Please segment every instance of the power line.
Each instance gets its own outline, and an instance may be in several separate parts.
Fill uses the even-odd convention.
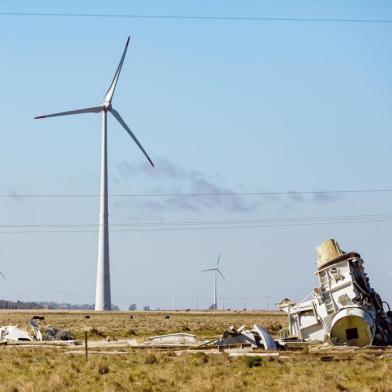
[[[239,224],[227,226],[216,224],[197,226],[169,227],[142,228],[124,229],[117,229],[111,230],[111,233],[122,232],[148,232],[171,231],[183,231],[206,230],[250,229],[271,228],[280,228],[295,227],[308,226],[325,225],[344,224],[373,223],[381,223],[392,222],[392,216],[386,214],[384,215],[369,217],[359,215],[357,219],[339,219],[336,216],[336,220],[322,220],[322,219],[311,221],[278,222],[259,224],[251,223],[243,225]],[[100,230],[55,230],[51,229],[49,230],[36,230],[0,231],[0,234],[30,234],[53,233],[96,233]]]
[[[392,23],[392,19],[370,18],[317,18],[295,17],[261,17],[239,16],[229,16],[217,15],[213,16],[203,15],[159,15],[137,14],[123,14],[83,13],[29,12],[0,12],[0,16],[31,17],[65,17],[69,18],[73,17],[78,18],[100,18],[149,19],[172,20],[195,20],[218,21],[236,21],[259,22],[287,22],[340,23],[388,24]]]
[[[110,197],[129,197],[133,198],[142,197],[197,197],[220,196],[224,197],[247,196],[288,196],[305,195],[352,194],[377,193],[392,193],[392,188],[386,188],[384,189],[350,189],[332,190],[310,191],[292,191],[270,192],[221,192],[199,193],[131,193],[109,194]],[[94,198],[101,196],[98,194],[81,194],[77,193],[73,194],[53,194],[47,193],[37,194],[29,193],[25,194],[13,193],[7,194],[0,194],[0,198],[6,199],[7,198],[17,199],[30,198]]]
[[[141,221],[128,223],[111,223],[110,227],[122,227],[155,226],[161,227],[164,226],[173,226],[204,225],[236,225],[268,223],[268,224],[281,223],[315,222],[322,221],[345,221],[369,219],[373,221],[378,220],[392,219],[392,213],[385,213],[383,214],[360,214],[354,215],[332,216],[310,217],[282,218],[256,219],[227,220],[181,221],[167,221],[145,222]],[[80,228],[99,227],[99,223],[77,223],[73,224],[55,223],[50,224],[0,224],[0,228],[60,228]]]

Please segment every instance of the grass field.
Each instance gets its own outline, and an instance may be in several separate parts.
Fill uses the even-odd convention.
[[[306,351],[282,351],[280,357],[257,360],[242,357],[233,358],[225,354],[185,353],[152,349],[142,349],[126,348],[122,354],[111,355],[107,354],[90,355],[87,363],[83,355],[69,354],[67,347],[40,348],[9,346],[0,346],[0,391],[192,391],[392,391],[392,360],[388,350],[361,350],[338,353],[310,353]],[[90,339],[103,339],[99,336],[114,335],[118,337],[142,337],[152,334],[179,331],[194,333],[199,336],[210,336],[220,333],[230,325],[261,323],[273,330],[286,324],[286,317],[280,313],[250,312],[205,313],[139,312],[123,312],[119,313],[90,313],[87,328],[98,333]],[[0,325],[15,324],[26,327],[29,317],[38,314],[45,316],[44,324],[69,329],[81,338],[86,325],[85,312],[4,312],[0,313]]]
[[[176,332],[187,332],[203,337],[219,335],[231,325],[240,326],[244,324],[251,327],[255,323],[261,323],[273,333],[277,331],[287,324],[287,317],[284,313],[276,312],[165,312],[107,312],[70,312],[48,311],[0,311],[0,326],[4,325],[15,324],[29,329],[28,320],[35,315],[42,315],[46,319],[39,325],[46,326],[52,326],[63,329],[69,329],[78,338],[82,338],[86,327],[90,329],[90,337],[94,339],[110,336],[118,338],[130,338]],[[86,319],[87,314],[90,318]]]

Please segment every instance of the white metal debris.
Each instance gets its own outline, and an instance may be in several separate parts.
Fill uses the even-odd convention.
[[[241,345],[246,345],[255,348],[263,347],[264,349],[274,351],[278,349],[273,339],[266,329],[259,325],[255,324],[253,329],[250,330],[245,328],[245,326],[241,326],[240,328],[236,329],[232,326],[228,330],[223,333],[222,338],[218,339],[213,343],[220,347]]]
[[[250,353],[242,352],[244,353],[238,352],[230,352],[227,354],[231,357],[244,357],[242,356],[251,357],[280,357],[280,354],[278,353],[262,353],[264,352],[256,353]],[[288,357],[283,357],[286,358]]]
[[[383,310],[385,303],[369,284],[369,280],[364,270],[363,261],[360,255],[354,252],[347,253],[342,251],[335,240],[326,240],[317,249],[318,256],[316,274],[320,283],[320,287],[314,289],[310,295],[312,297],[296,303],[286,298],[278,304],[279,308],[289,314],[289,337],[296,337],[302,341],[311,341],[330,342],[335,345],[363,346],[370,345],[387,345],[392,343],[392,312]]]
[[[28,332],[14,325],[14,326],[11,325],[9,326],[0,327],[0,341],[32,341],[33,339],[28,333]]]
[[[277,347],[275,342],[271,336],[266,329],[261,326],[262,325],[255,324],[254,327],[254,331],[256,331],[260,337],[259,344],[264,346],[264,349],[273,351],[277,350]]]
[[[30,320],[30,325],[31,325],[34,336],[38,341],[42,341],[42,334],[39,327],[34,318]]]
[[[157,345],[193,345],[198,343],[197,339],[196,339],[195,335],[190,334],[186,333],[174,333],[172,334],[161,335],[149,337],[148,336],[146,344]]]

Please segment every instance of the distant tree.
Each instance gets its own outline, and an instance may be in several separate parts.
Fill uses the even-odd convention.
[[[131,304],[128,309],[129,311],[133,311],[137,310],[137,308],[136,304]]]
[[[150,307],[151,306],[147,305],[143,307],[143,310],[146,311],[150,311]]]
[[[216,310],[216,308],[215,304],[211,304],[208,309],[209,310]]]

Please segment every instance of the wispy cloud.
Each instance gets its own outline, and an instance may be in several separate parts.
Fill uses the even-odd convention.
[[[157,160],[155,169],[145,163],[135,165],[127,162],[120,163],[117,167],[119,175],[123,180],[140,175],[148,176],[156,179],[157,184],[161,187],[157,193],[169,194],[156,200],[147,198],[136,202],[138,206],[156,212],[169,209],[199,212],[209,210],[221,210],[233,212],[243,212],[247,213],[255,211],[265,204],[277,204],[286,208],[303,203],[318,203],[325,204],[342,199],[340,194],[330,194],[318,193],[305,195],[294,191],[284,195],[277,195],[271,194],[249,197],[239,194],[234,190],[228,187],[221,186],[199,171],[186,169],[166,159],[162,158]],[[198,194],[203,196],[195,196],[191,194]]]
[[[170,191],[174,195],[161,198],[159,202],[152,200],[143,201],[143,206],[152,210],[158,210],[163,208],[167,208],[192,211],[215,210],[221,209],[236,212],[248,212],[254,210],[257,205],[240,195],[234,195],[226,196],[221,194],[230,193],[235,193],[234,190],[217,185],[200,172],[193,170],[187,170],[166,159],[161,159],[156,162],[156,167],[152,168],[146,164],[134,165],[124,162],[118,165],[118,171],[124,178],[141,174],[163,180],[166,184],[170,179],[170,186],[178,188],[176,192]],[[203,196],[195,196],[191,194],[203,194]]]
[[[312,196],[312,201],[319,203],[324,204],[341,200],[343,196],[342,193],[327,193],[317,192],[319,193],[314,193]]]
[[[19,193],[14,190],[9,190],[8,189],[7,194],[12,200],[19,202],[21,202],[25,201],[25,197],[21,196]]]

